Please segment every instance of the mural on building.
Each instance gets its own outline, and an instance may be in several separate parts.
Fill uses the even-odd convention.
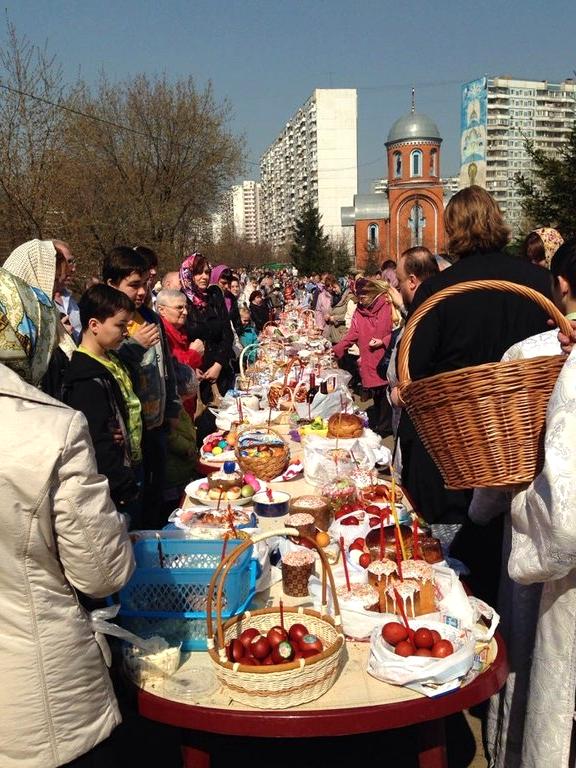
[[[461,188],[475,184],[485,187],[486,183],[487,118],[487,78],[484,77],[462,85],[461,118],[461,159],[460,182]]]

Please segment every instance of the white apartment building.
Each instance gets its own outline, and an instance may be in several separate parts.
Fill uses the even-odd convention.
[[[241,183],[232,187],[230,203],[231,207],[231,218],[235,234],[242,237],[254,245],[261,240],[261,183],[251,180],[245,180]]]
[[[311,200],[318,208],[324,232],[333,238],[350,237],[350,232],[341,226],[340,208],[350,203],[357,191],[357,94],[355,89],[316,89],[308,100],[286,124],[284,130],[261,157],[262,236],[277,248],[291,240],[293,226],[307,200]]]
[[[530,176],[531,162],[525,148],[525,138],[533,141],[534,147],[555,155],[567,139],[576,119],[576,82],[571,78],[559,83],[515,79],[506,76],[479,79],[465,84],[462,89],[461,134],[461,186],[477,183],[483,186],[495,196],[514,234],[525,232],[526,228],[519,195],[514,179],[517,172]]]

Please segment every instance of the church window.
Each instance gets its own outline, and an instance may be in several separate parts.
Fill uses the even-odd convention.
[[[369,248],[373,249],[377,249],[379,246],[379,228],[377,223],[371,223],[368,227],[368,242]]]
[[[426,220],[424,216],[422,207],[419,203],[415,203],[412,207],[408,221],[408,226],[411,232],[411,247],[419,246],[423,244],[424,229],[426,225]]]
[[[400,151],[396,151],[393,156],[394,178],[402,178],[402,155]]]
[[[417,149],[412,151],[411,156],[411,176],[422,176],[422,154],[421,150]]]
[[[430,176],[438,176],[437,165],[437,153],[436,149],[432,149],[430,155]]]

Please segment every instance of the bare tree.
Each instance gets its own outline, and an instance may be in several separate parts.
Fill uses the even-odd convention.
[[[64,113],[57,105],[70,99],[72,89],[63,84],[61,68],[47,50],[32,44],[25,38],[19,38],[13,25],[7,22],[6,45],[0,48],[0,202],[2,222],[0,229],[4,254],[24,238],[47,236],[54,216],[54,192],[62,162]]]
[[[73,238],[86,253],[102,254],[114,244],[143,242],[158,251],[166,266],[172,266],[194,242],[201,222],[206,221],[225,188],[230,185],[242,168],[243,144],[228,130],[229,106],[216,104],[211,85],[199,91],[191,78],[171,84],[165,77],[153,79],[140,75],[125,83],[112,84],[103,76],[94,95],[85,85],[77,101],[78,109],[84,115],[71,115],[66,128],[66,178],[61,189],[66,228],[73,232]]]

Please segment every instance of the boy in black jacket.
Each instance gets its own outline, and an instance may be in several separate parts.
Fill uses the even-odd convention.
[[[134,526],[138,524],[140,507],[137,476],[142,459],[141,449],[142,433],[141,406],[134,392],[128,372],[113,351],[118,347],[127,335],[127,327],[134,311],[134,304],[126,295],[104,284],[97,284],[88,289],[79,302],[80,316],[82,327],[82,341],[77,351],[73,353],[64,381],[64,401],[73,408],[82,411],[87,419],[95,451],[98,469],[109,481],[111,496],[119,511],[127,515]]]

